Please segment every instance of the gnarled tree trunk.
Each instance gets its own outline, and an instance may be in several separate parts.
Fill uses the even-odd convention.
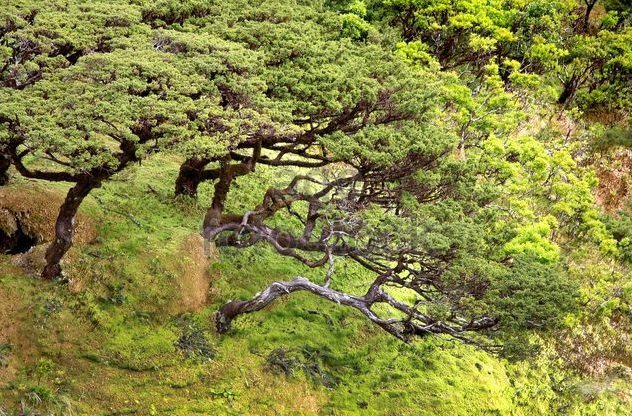
[[[239,300],[233,300],[223,305],[215,315],[216,330],[220,333],[224,333],[230,330],[232,321],[240,315],[255,312],[261,310],[278,298],[296,291],[306,291],[340,305],[348,306],[358,310],[370,320],[399,339],[406,340],[406,335],[400,321],[393,320],[384,320],[378,317],[371,309],[372,304],[382,299],[384,293],[377,290],[370,291],[364,296],[355,296],[331,289],[327,285],[323,286],[316,284],[305,278],[300,276],[289,282],[273,282],[261,292],[251,299],[243,301]]]
[[[196,197],[199,184],[205,179],[204,172],[205,167],[210,163],[210,160],[205,158],[198,158],[194,157],[188,159],[181,165],[175,186],[175,196],[184,195],[192,197]]]
[[[214,193],[211,205],[207,211],[203,223],[203,236],[207,242],[211,241],[216,236],[216,232],[219,228],[229,191],[233,182],[236,177],[245,175],[254,171],[257,163],[261,155],[261,143],[259,142],[253,150],[252,156],[246,162],[231,163],[231,158],[228,157],[220,162],[220,168],[216,171],[207,171],[206,176],[218,179],[214,187]]]
[[[55,238],[48,248],[45,255],[46,263],[45,267],[42,273],[42,278],[47,279],[55,278],[61,274],[61,260],[71,247],[73,242],[75,223],[75,218],[79,207],[85,198],[92,190],[100,185],[99,181],[91,180],[84,180],[76,183],[68,192],[64,202],[60,207],[55,228]]]
[[[261,292],[251,299],[243,301],[238,300],[234,300],[227,303],[220,308],[216,315],[216,328],[219,333],[224,333],[230,329],[232,321],[240,315],[255,312],[261,310],[278,298],[296,291],[307,291],[336,303],[354,307],[361,310],[368,309],[367,303],[363,298],[351,296],[314,283],[303,277],[298,277],[293,280],[288,282],[273,282]]]
[[[586,7],[583,20],[582,23],[582,31],[583,33],[587,33],[589,31],[590,27],[590,15],[596,4],[597,4],[598,0],[584,0]]]
[[[210,208],[208,209],[203,222],[203,235],[205,239],[210,241],[214,237],[212,234],[213,230],[220,226],[221,216],[224,209],[226,201],[234,176],[229,162],[221,162],[219,172],[219,180],[215,183],[213,196]]]

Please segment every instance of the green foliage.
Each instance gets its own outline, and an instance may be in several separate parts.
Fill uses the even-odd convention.
[[[517,230],[517,235],[503,247],[504,254],[511,255],[526,255],[534,258],[538,261],[544,263],[555,263],[559,258],[559,247],[554,243],[550,241],[551,229],[550,225],[546,222],[538,222],[522,227]]]
[[[534,261],[525,256],[518,256],[514,261],[522,266],[512,268],[511,272],[500,276],[492,282],[492,288],[489,295],[492,299],[503,322],[513,329],[548,327],[553,328],[560,325],[563,317],[568,313],[575,312],[577,305],[577,283],[570,279],[560,264],[542,264],[539,260]]]
[[[370,2],[368,13],[375,24],[387,23],[397,28],[406,42],[423,42],[428,53],[438,61],[444,70],[459,69],[460,73],[472,71],[479,76],[484,71],[484,67],[493,62],[499,66],[503,80],[511,88],[512,84],[526,81],[539,83],[536,78],[556,86],[561,81],[562,92],[558,92],[558,102],[565,104],[574,100],[583,108],[624,108],[629,105],[630,65],[630,14],[625,4],[615,1],[600,2],[594,10],[587,11],[586,2],[575,0],[546,1],[534,0],[516,2],[511,0],[472,0],[456,2],[441,0],[422,1],[414,0],[377,0]]]
[[[4,157],[17,139],[17,152],[31,171],[118,175],[93,192],[81,210],[97,222],[98,239],[77,249],[68,265],[71,290],[26,278],[7,256],[0,258],[0,321],[12,303],[19,321],[0,342],[0,374],[13,380],[0,386],[0,403],[25,413],[76,414],[126,413],[149,414],[302,414],[483,415],[490,414],[626,414],[626,373],[632,354],[629,341],[632,288],[628,278],[632,253],[631,216],[603,216],[592,195],[597,182],[584,140],[588,130],[577,112],[563,112],[551,102],[556,93],[562,108],[573,102],[589,112],[629,110],[632,35],[628,0],[603,0],[583,25],[584,3],[573,0],[386,0],[330,2],[286,1],[48,1],[14,0],[0,10],[0,148]],[[242,155],[252,139],[310,140],[297,160],[332,158],[326,167],[257,167],[256,173],[234,179],[225,212],[246,213],[258,205],[269,187],[283,188],[296,175],[309,174],[322,181],[359,171],[385,175],[380,189],[393,205],[326,206],[325,218],[363,225],[349,244],[362,249],[381,239],[378,252],[416,253],[435,286],[422,293],[400,285],[386,286],[386,293],[441,322],[472,323],[484,316],[499,321],[487,334],[509,358],[528,360],[512,363],[467,346],[427,337],[409,346],[386,336],[356,313],[301,293],[237,322],[230,336],[220,337],[212,331],[211,316],[226,300],[247,298],[271,282],[301,275],[320,283],[323,272],[299,265],[261,244],[244,250],[222,248],[211,270],[213,291],[208,303],[191,315],[173,317],[181,272],[168,266],[181,242],[197,229],[213,190],[210,183],[200,185],[199,201],[171,198],[180,156],[210,159],[213,168],[230,153]],[[347,259],[337,258],[331,288],[361,296],[373,280],[370,273]],[[296,204],[296,212],[279,212],[266,223],[288,233],[302,229],[296,213],[307,213],[307,204]],[[605,130],[604,144],[627,145],[630,130],[626,126]],[[380,316],[405,317],[384,304],[374,308]],[[407,172],[412,155],[428,161]],[[36,186],[28,180],[15,179],[17,190]],[[275,160],[274,149],[266,149],[262,160]]]

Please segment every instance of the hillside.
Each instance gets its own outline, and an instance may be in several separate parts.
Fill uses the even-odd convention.
[[[289,298],[259,314],[240,319],[232,335],[217,336],[210,318],[222,301],[252,293],[268,282],[306,272],[293,263],[261,247],[242,253],[223,249],[209,261],[202,254],[201,238],[194,231],[203,208],[190,201],[172,201],[170,185],[178,166],[172,159],[156,158],[95,193],[82,210],[82,221],[97,232],[81,240],[73,250],[68,283],[43,283],[24,270],[21,255],[3,257],[0,286],[3,357],[1,400],[7,413],[18,409],[23,414],[175,414],[334,414],[425,415],[553,414],[563,407],[570,414],[626,414],[631,399],[625,385],[613,378],[585,383],[558,369],[544,357],[529,363],[510,364],[470,347],[430,339],[410,346],[384,335],[356,315],[305,295]],[[20,208],[32,228],[44,227],[50,219],[33,214],[63,193],[63,188],[45,191],[39,182],[21,180],[2,190],[2,204],[14,195],[29,195]],[[275,178],[263,171],[257,180],[239,188],[262,187]],[[352,289],[360,277],[350,265],[345,283]],[[230,204],[243,204],[247,195],[237,194]],[[205,186],[200,196],[207,196],[211,190]]]
[[[566,415],[571,416],[632,415],[632,164],[632,5],[629,0],[230,0],[11,0],[0,8],[0,416],[97,415]]]

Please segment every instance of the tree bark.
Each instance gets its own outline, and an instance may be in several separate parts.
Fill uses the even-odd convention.
[[[233,181],[236,177],[245,175],[254,171],[257,163],[261,155],[261,142],[258,142],[253,149],[252,156],[246,161],[232,164],[230,156],[220,162],[219,170],[212,176],[218,179],[214,187],[214,193],[210,208],[208,209],[203,222],[203,236],[208,243],[216,236],[215,232],[220,226],[225,205]]]
[[[11,165],[11,160],[9,156],[0,154],[0,186],[6,185],[7,184],[9,180],[9,176],[8,171]]]
[[[564,105],[570,102],[574,97],[576,93],[579,86],[579,76],[574,75],[564,84],[564,88],[558,99],[558,104]]]
[[[307,291],[334,302],[345,305],[354,307],[358,309],[368,309],[366,302],[360,297],[356,297],[342,293],[314,283],[303,277],[298,277],[293,280],[288,282],[274,282],[250,300],[243,301],[237,300],[230,301],[222,306],[216,314],[216,325],[218,333],[225,333],[231,328],[231,324],[234,319],[240,315],[255,312],[261,310],[278,298],[296,291]]]
[[[198,158],[194,157],[188,159],[181,165],[175,186],[175,196],[184,195],[196,198],[199,185],[204,179],[204,169],[210,162],[210,160],[205,158]]]
[[[230,162],[222,161],[220,164],[219,180],[215,183],[213,196],[210,208],[208,209],[203,222],[204,238],[209,241],[213,238],[212,233],[213,229],[219,227],[221,219],[221,215],[224,209],[226,200],[234,177],[230,164]]]
[[[305,278],[300,276],[289,282],[273,282],[261,292],[251,299],[246,301],[234,300],[223,305],[215,315],[215,322],[218,333],[224,333],[230,330],[232,321],[240,315],[255,312],[261,310],[278,298],[297,291],[306,291],[340,305],[348,306],[358,310],[370,320],[391,334],[402,340],[407,340],[398,320],[384,320],[378,317],[369,307],[381,296],[381,291],[371,292],[364,296],[354,296],[316,284]]]
[[[42,273],[42,278],[47,279],[53,279],[61,274],[61,260],[71,247],[73,242],[76,215],[81,204],[90,191],[99,186],[100,182],[93,180],[86,180],[78,182],[69,190],[65,199],[59,210],[55,228],[55,239],[48,247],[45,255],[46,263],[45,267]]]
[[[467,337],[466,333],[488,329],[498,324],[498,319],[485,317],[455,326],[432,318],[423,314],[412,307],[398,301],[382,290],[380,286],[384,281],[383,276],[379,277],[364,296],[356,296],[330,289],[327,283],[323,285],[318,285],[303,277],[299,276],[292,281],[272,283],[262,291],[249,300],[236,300],[230,301],[222,306],[215,315],[216,330],[221,334],[230,330],[233,320],[241,315],[260,311],[275,300],[296,291],[305,291],[335,303],[353,308],[360,312],[372,322],[397,338],[405,342],[410,342],[413,337],[424,337],[430,334],[444,334],[449,335],[466,343],[483,347],[485,345]],[[402,313],[402,317],[381,318],[370,309],[377,302],[384,302]]]
[[[597,4],[598,0],[585,0],[586,9],[585,11],[584,18],[582,24],[583,25],[582,29],[583,33],[587,33],[589,31],[590,27],[590,15],[595,5]]]

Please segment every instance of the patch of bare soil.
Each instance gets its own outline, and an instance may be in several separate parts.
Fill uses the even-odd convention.
[[[0,246],[0,250],[4,253],[14,255],[13,263],[31,274],[38,274],[43,266],[43,257],[47,243],[54,239],[55,223],[59,207],[63,202],[65,196],[60,191],[46,189],[40,186],[25,187],[21,186],[0,188],[0,237],[6,247]],[[91,243],[96,238],[96,228],[92,220],[86,215],[79,213],[76,220],[75,237],[75,245]],[[71,259],[73,255],[73,249],[66,256]]]
[[[215,249],[211,251],[211,255],[207,256],[204,251],[203,238],[198,234],[191,234],[184,239],[177,251],[170,256],[170,259],[165,266],[176,279],[174,283],[176,286],[175,297],[171,304],[170,313],[174,314],[178,314],[197,311],[204,307],[208,300],[211,278],[209,267],[214,258],[218,257]]]
[[[595,196],[599,204],[609,213],[613,213],[623,208],[626,201],[632,194],[632,150],[622,150],[617,151],[611,156],[603,158],[596,170],[599,181],[599,185],[595,191]]]

